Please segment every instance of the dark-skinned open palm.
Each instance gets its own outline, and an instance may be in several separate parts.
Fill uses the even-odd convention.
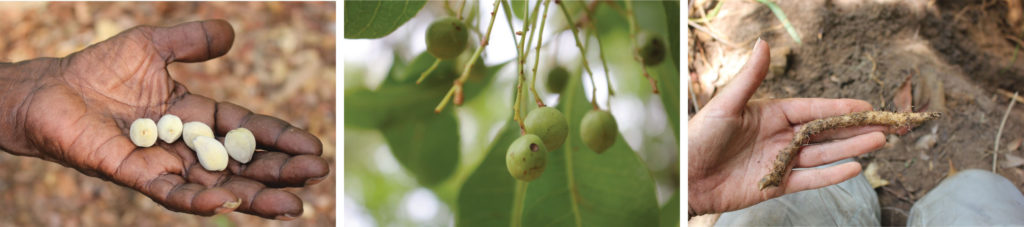
[[[302,201],[294,194],[278,189],[284,187],[302,187],[320,182],[329,172],[328,162],[321,157],[322,145],[318,138],[277,118],[253,113],[244,107],[191,93],[168,73],[167,66],[175,62],[200,62],[224,55],[231,47],[234,37],[231,25],[221,20],[209,20],[182,24],[171,27],[136,27],[63,58],[41,58],[15,63],[0,63],[0,145],[2,149],[16,155],[36,157],[72,168],[90,176],[101,178],[138,191],[170,210],[207,216],[226,212],[237,211],[267,218],[291,219],[302,214]],[[177,115],[185,122],[198,121],[209,125],[220,139],[230,130],[241,127],[253,131],[259,149],[247,165],[231,160],[224,171],[208,171],[202,168],[193,152],[180,139],[170,144],[161,141],[148,148],[136,147],[128,137],[129,125],[137,118],[158,119],[165,114]]]

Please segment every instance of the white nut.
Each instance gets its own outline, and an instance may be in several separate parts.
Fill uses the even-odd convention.
[[[204,123],[200,122],[193,121],[193,122],[184,123],[182,133],[182,139],[184,139],[186,144],[190,149],[195,150],[196,149],[193,143],[195,139],[199,136],[205,136],[213,138],[214,136],[212,129]]]
[[[174,115],[170,114],[166,114],[160,118],[157,124],[159,138],[168,144],[172,143],[180,137],[182,132],[183,126],[180,118]]]
[[[238,128],[228,132],[225,137],[224,141],[224,145],[230,157],[241,163],[248,163],[251,159],[256,146],[256,141],[251,131],[245,128]]]
[[[211,137],[205,136],[197,136],[192,143],[194,144],[197,158],[203,168],[209,171],[220,171],[225,169],[228,163],[228,155],[223,145],[217,140]]]
[[[156,141],[157,137],[157,127],[153,120],[146,118],[139,118],[132,123],[130,127],[130,133],[129,137],[134,144],[139,147],[149,147],[153,145]]]

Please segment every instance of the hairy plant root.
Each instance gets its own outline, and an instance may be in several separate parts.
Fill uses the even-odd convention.
[[[917,125],[933,119],[939,118],[942,114],[938,112],[908,113],[899,113],[883,111],[866,111],[814,120],[805,124],[800,131],[795,134],[791,143],[779,152],[769,174],[765,175],[759,182],[759,189],[762,190],[769,187],[776,187],[780,185],[785,175],[789,172],[787,168],[802,146],[807,144],[810,140],[811,136],[827,130],[851,127],[873,125],[881,125],[896,128],[900,127]]]

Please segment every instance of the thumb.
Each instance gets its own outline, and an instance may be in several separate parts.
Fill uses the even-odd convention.
[[[768,67],[770,62],[769,45],[759,38],[754,47],[750,57],[745,65],[732,81],[716,96],[707,104],[708,108],[716,108],[727,113],[738,113],[745,107],[748,100],[760,84],[766,75]]]
[[[167,63],[176,62],[197,62],[204,61],[221,56],[227,53],[233,43],[234,37],[234,32],[231,25],[227,22],[223,20],[206,20],[185,23],[170,27],[160,27],[152,29],[152,43],[165,59]]]

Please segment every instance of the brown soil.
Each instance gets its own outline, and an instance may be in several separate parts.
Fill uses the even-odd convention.
[[[992,170],[992,152],[999,126],[1011,98],[1004,93],[1024,90],[1024,56],[1014,56],[1015,49],[1023,37],[1019,3],[1015,6],[1004,1],[966,1],[909,3],[901,1],[817,1],[779,1],[780,6],[801,36],[803,43],[797,44],[767,7],[752,1],[727,1],[718,15],[708,24],[696,23],[715,33],[716,38],[691,26],[688,40],[691,78],[699,104],[704,104],[718,86],[726,83],[744,61],[754,41],[758,36],[772,45],[773,71],[757,91],[754,98],[816,97],[861,99],[870,102],[876,109],[897,110],[902,104],[893,100],[901,90],[912,95],[914,111],[945,111],[943,118],[925,124],[900,137],[891,136],[885,148],[857,158],[865,166],[874,161],[880,165],[879,175],[892,183],[878,189],[883,225],[905,225],[911,206],[947,176],[951,167],[957,170],[973,168]],[[1001,136],[999,160],[1006,160],[1006,154],[1024,156],[1019,147],[1024,134],[1024,105],[1016,105],[1007,120]],[[1012,166],[995,170],[1024,191],[1024,168]],[[916,147],[920,139],[934,133],[937,142],[932,146]],[[717,2],[709,1],[695,6],[709,12]],[[911,91],[899,89],[910,76]],[[690,18],[700,17],[700,11],[691,10]]]

